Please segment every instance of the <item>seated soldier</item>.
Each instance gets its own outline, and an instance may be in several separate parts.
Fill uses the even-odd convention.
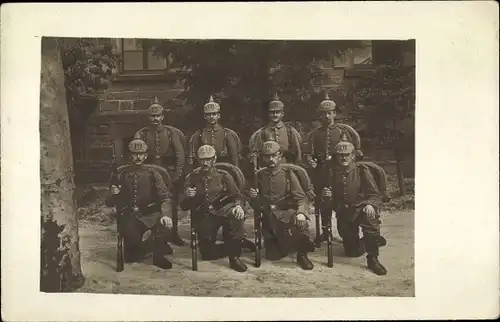
[[[191,209],[191,217],[198,236],[200,253],[203,260],[212,260],[224,257],[228,255],[231,268],[239,272],[246,272],[247,266],[240,260],[241,250],[241,242],[244,232],[244,212],[242,207],[243,197],[234,180],[228,172],[215,168],[216,156],[214,147],[207,145],[203,145],[197,150],[197,155],[200,166],[199,170],[194,170],[188,177],[186,181],[185,198],[180,205],[183,210]],[[222,227],[227,232],[225,243],[221,245],[216,245],[216,232]]]
[[[270,260],[278,260],[286,256],[291,252],[297,251],[297,264],[306,271],[314,268],[306,253],[314,251],[314,245],[308,234],[308,221],[310,220],[307,216],[307,198],[294,171],[285,169],[281,164],[280,145],[274,141],[265,141],[261,151],[263,162],[266,166],[257,173],[258,189],[250,188],[249,193],[250,197],[260,204],[263,215],[262,229],[264,240],[266,258]]]
[[[366,248],[368,268],[378,275],[385,275],[387,271],[378,260],[380,233],[380,224],[379,207],[382,201],[380,192],[373,176],[369,170],[362,167],[355,161],[355,148],[350,142],[342,141],[335,146],[337,166],[331,172],[329,181],[332,186],[323,188],[322,196],[326,202],[331,202],[337,216],[338,229],[341,234],[346,255],[354,257],[360,256],[363,252],[359,237],[359,226],[362,230],[364,242]]]
[[[117,209],[120,213],[118,228],[124,240],[124,262],[132,262],[142,260],[146,252],[146,247],[147,236],[153,236],[153,264],[166,270],[172,268],[172,263],[164,256],[173,252],[166,242],[172,226],[171,213],[171,195],[160,173],[153,169],[147,167],[143,164],[147,154],[147,146],[145,142],[139,139],[135,139],[128,144],[131,155],[132,166],[125,169],[117,179],[116,175],[111,183],[111,192]]]

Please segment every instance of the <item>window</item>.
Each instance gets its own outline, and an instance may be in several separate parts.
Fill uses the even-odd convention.
[[[120,70],[120,74],[163,74],[167,70],[169,66],[167,58],[155,54],[153,45],[151,40],[146,39],[126,38],[118,39],[118,48],[121,54]]]

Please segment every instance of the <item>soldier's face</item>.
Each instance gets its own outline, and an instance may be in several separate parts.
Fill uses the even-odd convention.
[[[279,163],[281,159],[281,154],[282,153],[278,152],[277,153],[269,155],[263,155],[262,158],[263,162],[267,167],[272,168],[276,167]]]
[[[216,157],[212,158],[207,158],[199,159],[200,166],[202,171],[207,171],[211,169],[214,165],[216,161]]]
[[[277,123],[281,121],[284,115],[284,112],[282,111],[269,111],[269,117],[272,122]]]
[[[336,113],[335,111],[326,111],[320,114],[320,118],[323,124],[333,124]]]
[[[143,163],[145,163],[144,162],[146,158],[146,153],[131,153],[130,158],[131,156],[132,163],[139,165]]]
[[[337,161],[340,166],[345,167],[349,166],[354,160],[354,153],[351,153],[347,154],[337,154],[336,159],[337,157]]]
[[[164,116],[165,115],[151,115],[150,114],[149,119],[151,123],[151,124],[156,125],[160,125],[163,120]]]
[[[205,113],[204,116],[205,120],[210,124],[215,124],[219,121],[220,117],[220,113],[216,112],[214,113]]]

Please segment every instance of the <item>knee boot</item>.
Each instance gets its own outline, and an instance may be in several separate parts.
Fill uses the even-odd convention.
[[[379,235],[365,235],[364,242],[365,240],[367,255],[367,264],[368,268],[378,275],[386,275],[387,271],[385,267],[380,263],[378,259],[379,251]]]
[[[241,254],[241,242],[240,238],[235,240],[229,241],[228,247],[228,251],[230,268],[238,272],[244,272],[248,269],[247,268],[246,264],[242,262],[240,258]]]
[[[164,256],[171,252],[171,248],[166,242],[167,236],[164,234],[156,232],[154,236],[153,263],[156,266],[163,269],[172,269],[172,263]]]

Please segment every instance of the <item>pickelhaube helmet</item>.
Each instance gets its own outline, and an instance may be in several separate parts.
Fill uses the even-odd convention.
[[[284,106],[283,102],[280,101],[278,96],[276,92],[273,97],[273,99],[269,104],[268,110],[271,111],[280,111],[284,110]]]
[[[160,105],[157,97],[154,98],[154,102],[153,104],[149,106],[148,111],[149,111],[149,115],[153,116],[154,115],[162,115],[164,111],[164,109],[162,105]]]
[[[317,109],[317,111],[322,112],[330,111],[334,111],[336,108],[336,104],[334,101],[330,100],[328,93],[325,94],[325,99],[320,103]]]
[[[204,113],[215,113],[220,111],[220,105],[214,101],[212,94],[209,99],[209,102],[205,104],[203,109],[204,111]]]
[[[349,142],[345,133],[343,132],[341,135],[341,141],[335,146],[335,150],[337,154],[351,154],[355,149],[353,144]]]
[[[216,156],[216,152],[214,148],[212,146],[208,145],[203,145],[198,149],[197,154],[198,158],[202,159],[206,159],[215,157]]]
[[[147,145],[143,140],[139,139],[135,139],[131,141],[128,146],[130,152],[133,153],[146,153],[147,151]]]
[[[274,154],[280,150],[280,146],[277,142],[273,141],[267,141],[265,142],[264,142],[261,149],[261,153],[265,155],[270,155]]]

